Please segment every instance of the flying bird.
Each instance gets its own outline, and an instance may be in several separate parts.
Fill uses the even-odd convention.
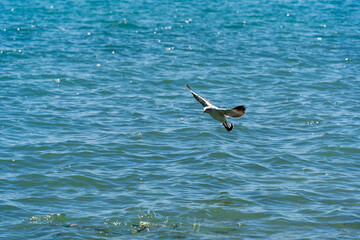
[[[226,117],[238,118],[242,117],[245,113],[245,106],[238,106],[234,108],[230,109],[225,109],[219,108],[215,106],[209,101],[192,91],[188,84],[185,84],[186,88],[191,92],[194,97],[204,108],[203,107],[204,112],[210,114],[215,120],[219,121],[223,124],[227,131],[229,131],[233,130],[234,125],[232,123],[228,122]]]

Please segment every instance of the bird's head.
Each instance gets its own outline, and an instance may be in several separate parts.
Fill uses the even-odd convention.
[[[209,108],[204,108],[204,111],[202,112],[206,113],[210,113],[211,111],[211,109]]]

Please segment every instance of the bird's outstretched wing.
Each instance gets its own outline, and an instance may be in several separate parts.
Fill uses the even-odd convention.
[[[218,111],[229,117],[235,118],[239,118],[243,116],[245,113],[245,108],[246,110],[245,106],[237,106],[237,107],[230,109],[218,109]]]
[[[189,84],[185,84],[186,88],[190,91],[196,100],[201,104],[202,104],[203,107],[212,106],[214,105],[209,101],[202,97],[192,91],[188,85]]]

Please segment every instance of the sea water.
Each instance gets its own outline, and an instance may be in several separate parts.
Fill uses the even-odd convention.
[[[52,1],[46,0],[18,1],[2,0],[0,7],[0,238],[5,239],[262,239],[359,239],[360,232],[360,2],[328,0],[310,1],[281,0],[275,1],[96,1],[74,0]],[[247,114],[239,119],[229,119],[234,125],[234,130],[228,133],[222,125],[203,112],[202,107],[184,87],[186,82],[193,90],[219,107],[246,106]]]

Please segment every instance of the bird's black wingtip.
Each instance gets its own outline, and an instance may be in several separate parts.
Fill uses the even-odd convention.
[[[244,111],[245,113],[246,107],[242,105],[243,106],[238,106],[233,109],[239,110],[242,111]]]
[[[230,127],[227,126],[226,123],[223,123],[224,126],[228,132],[232,131],[234,127],[235,126],[231,123],[230,122]]]
[[[191,90],[188,84],[185,84],[185,87],[190,90]]]

